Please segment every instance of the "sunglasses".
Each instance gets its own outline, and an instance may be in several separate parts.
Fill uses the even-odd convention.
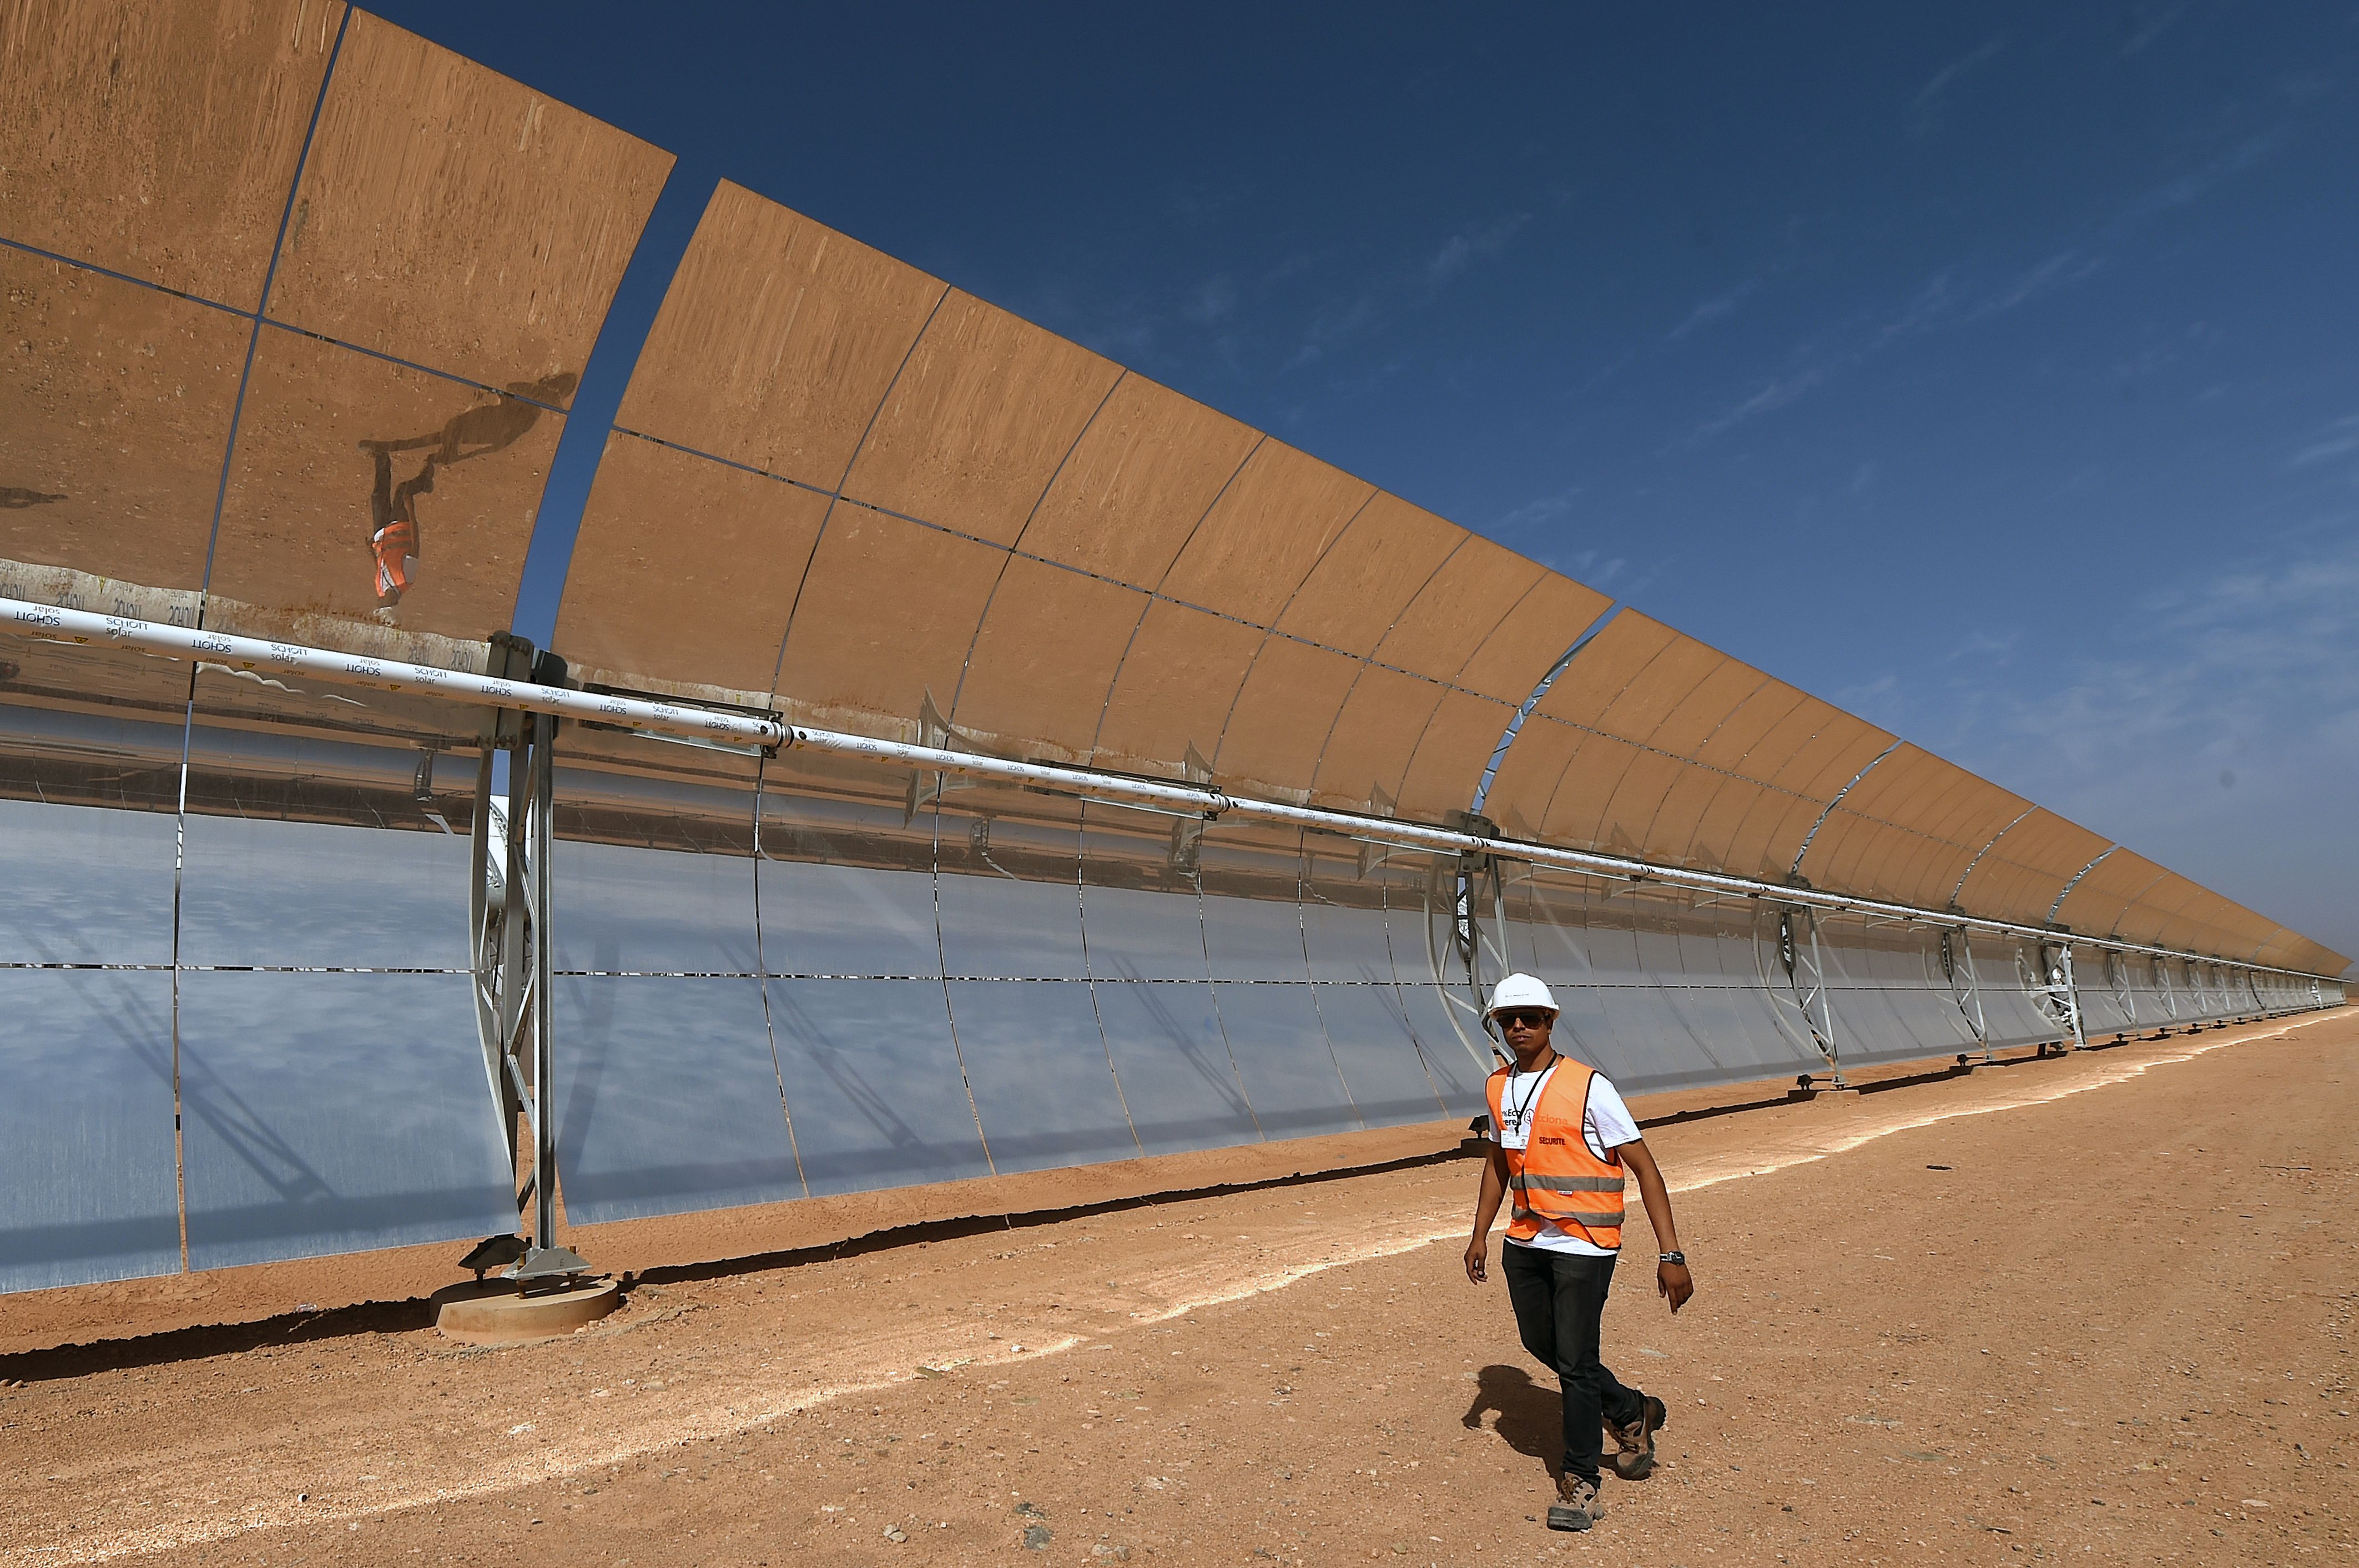
[[[1515,1009],[1502,1011],[1494,1015],[1503,1029],[1518,1026],[1537,1029],[1547,1027],[1552,1023],[1553,1015],[1543,1009]]]

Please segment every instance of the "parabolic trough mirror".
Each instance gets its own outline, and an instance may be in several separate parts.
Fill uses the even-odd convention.
[[[669,156],[367,15],[263,1],[245,29],[180,0],[129,9],[45,0],[0,64],[36,108],[0,118],[0,318],[31,354],[0,395],[0,1290],[15,1290],[520,1230],[554,1250],[556,1213],[582,1225],[1472,1116],[1494,1060],[1474,998],[1511,968],[1540,975],[1565,1003],[1559,1043],[1637,1092],[1812,1073],[2339,1005],[2343,956],[1695,639],[745,189],[715,189],[623,394],[572,551],[550,659],[506,634],[557,437]]]

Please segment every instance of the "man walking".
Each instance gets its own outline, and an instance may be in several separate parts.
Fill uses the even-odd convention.
[[[1547,1522],[1551,1530],[1586,1530],[1599,1516],[1601,1421],[1613,1429],[1619,1446],[1614,1471],[1627,1480],[1644,1479],[1654,1466],[1654,1435],[1666,1422],[1664,1402],[1622,1385],[1600,1361],[1601,1319],[1621,1241],[1625,1170],[1634,1173],[1660,1247],[1657,1286],[1675,1314],[1693,1292],[1661,1173],[1616,1089],[1601,1073],[1557,1053],[1549,1040],[1558,1008],[1549,989],[1535,976],[1515,973],[1497,984],[1488,1009],[1516,1060],[1491,1075],[1487,1087],[1493,1132],[1464,1265],[1471,1281],[1485,1281],[1487,1236],[1505,1195],[1515,1196],[1501,1263],[1523,1345],[1559,1376],[1562,1390],[1563,1467]]]

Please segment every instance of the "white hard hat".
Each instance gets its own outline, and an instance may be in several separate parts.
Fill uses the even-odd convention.
[[[1548,986],[1538,978],[1527,974],[1516,973],[1506,976],[1495,986],[1487,1011],[1494,1016],[1504,1009],[1543,1007],[1552,1015],[1559,1012],[1560,1008]]]

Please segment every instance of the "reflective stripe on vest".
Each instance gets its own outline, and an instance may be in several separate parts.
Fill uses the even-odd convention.
[[[1526,1149],[1504,1149],[1513,1212],[1508,1236],[1525,1241],[1538,1235],[1544,1221],[1578,1238],[1609,1250],[1618,1248],[1624,1215],[1625,1174],[1618,1160],[1602,1160],[1590,1149],[1584,1132],[1586,1105],[1595,1070],[1560,1055],[1541,1100],[1529,1110]],[[1495,1131],[1502,1127],[1507,1068],[1494,1073],[1486,1087]]]

